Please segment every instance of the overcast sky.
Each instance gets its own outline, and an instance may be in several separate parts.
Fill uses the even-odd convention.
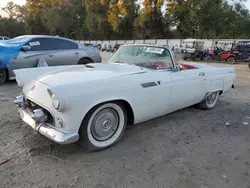
[[[0,0],[0,6],[2,7],[6,5],[7,3],[7,2],[11,1],[9,0]],[[23,4],[27,1],[25,0],[12,0],[14,3],[19,4]],[[248,9],[250,10],[250,0],[247,0],[245,4]]]

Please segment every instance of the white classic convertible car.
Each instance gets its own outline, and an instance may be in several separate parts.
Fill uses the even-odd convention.
[[[226,92],[234,86],[234,81],[236,77],[234,68],[228,67],[215,67],[199,64],[184,63],[180,64],[176,61],[175,57],[169,49],[165,47],[152,45],[123,45],[119,49],[108,61],[108,63],[96,63],[79,66],[68,66],[46,67],[16,70],[14,70],[19,87],[22,87],[22,94],[16,98],[15,102],[19,109],[19,113],[23,121],[44,136],[60,144],[66,144],[73,143],[78,141],[85,148],[89,150],[97,150],[104,149],[113,145],[122,137],[127,124],[135,124],[152,119],[195,104],[202,109],[211,109],[216,105],[219,95]]]

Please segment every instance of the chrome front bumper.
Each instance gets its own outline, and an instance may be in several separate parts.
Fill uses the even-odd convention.
[[[42,135],[59,144],[68,144],[72,143],[77,142],[79,138],[79,134],[76,132],[68,133],[62,132],[53,127],[53,126],[46,123],[46,117],[42,110],[43,109],[38,109],[33,113],[30,112],[25,105],[25,101],[24,103],[25,98],[23,95],[19,95],[21,96],[16,97],[15,104],[16,104],[18,108],[18,112],[24,122],[31,126],[34,130],[38,132]]]

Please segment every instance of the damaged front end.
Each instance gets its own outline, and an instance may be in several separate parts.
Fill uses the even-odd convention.
[[[66,133],[54,126],[54,124],[55,124],[53,115],[46,109],[44,108],[40,105],[28,99],[22,94],[18,96],[17,96],[15,101],[13,102],[17,105],[18,109],[18,112],[20,115],[23,121],[33,128],[36,131],[53,141],[60,144],[69,144],[78,141],[79,137],[78,133],[72,132]]]

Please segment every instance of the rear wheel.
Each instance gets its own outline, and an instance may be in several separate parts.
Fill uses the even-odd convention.
[[[212,57],[211,56],[207,56],[205,59],[206,62],[209,63],[212,61]]]
[[[7,76],[7,74],[6,69],[0,69],[0,85],[6,82]]]
[[[227,61],[229,62],[227,63],[234,64],[236,63],[236,58],[234,57],[229,57]]]
[[[205,100],[204,100],[200,103],[198,104],[198,108],[202,109],[207,110],[214,108],[217,103],[219,96],[219,91],[214,91],[216,92],[213,92],[207,95]]]
[[[84,65],[89,63],[93,63],[90,59],[84,58],[82,59],[77,63],[80,65]]]
[[[122,136],[125,130],[127,123],[127,116],[126,109],[119,103],[114,102],[110,103],[107,103],[99,105],[93,108],[86,116],[83,121],[79,131],[80,138],[79,141],[80,145],[86,149],[92,151],[98,150],[102,150],[112,146],[118,142]]]

